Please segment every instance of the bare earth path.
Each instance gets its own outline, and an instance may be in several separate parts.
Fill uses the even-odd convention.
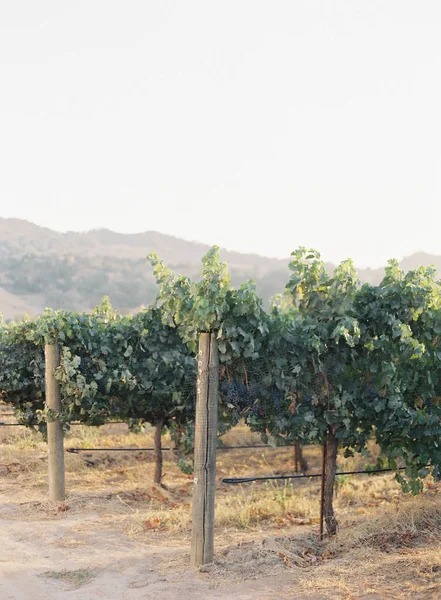
[[[20,504],[15,504],[0,496],[0,600],[142,600],[160,598],[164,600],[195,600],[208,598],[219,599],[234,598],[238,600],[273,600],[302,597],[295,593],[292,575],[279,574],[275,577],[234,583],[217,580],[206,574],[193,572],[185,567],[188,549],[181,546],[152,546],[131,538],[95,511],[84,511],[80,513],[63,512],[50,518],[23,513]],[[178,567],[172,568],[167,566],[168,561]]]

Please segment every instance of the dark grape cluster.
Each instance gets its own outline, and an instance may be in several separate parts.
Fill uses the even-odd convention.
[[[238,408],[241,411],[248,407],[253,400],[249,387],[240,382],[234,381],[222,380],[220,387],[220,391],[226,398],[227,402]]]
[[[228,407],[232,412],[233,421],[238,422],[240,418],[248,415],[253,411],[256,398],[256,389],[252,386],[248,386],[242,382],[223,380],[220,385],[220,392],[224,399]]]
[[[279,417],[284,416],[284,411],[281,404],[282,397],[282,393],[274,384],[271,389],[270,396],[272,403],[274,406],[276,416]]]
[[[220,385],[220,392],[226,402],[227,406],[231,409],[236,420],[253,416],[261,417],[263,408],[262,403],[266,401],[269,405],[271,411],[277,417],[286,416],[283,401],[283,392],[273,384],[269,389],[265,389],[261,386],[251,384],[247,385],[243,382],[223,380]]]

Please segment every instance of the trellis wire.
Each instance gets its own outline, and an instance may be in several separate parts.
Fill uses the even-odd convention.
[[[69,448],[65,451],[73,453],[86,452],[111,451],[120,451],[124,452],[135,451],[154,451],[154,448],[141,448],[134,447],[130,448],[118,447],[111,447],[109,448],[103,447],[99,448]],[[274,450],[287,449],[293,446],[281,446],[277,447],[266,445],[248,445],[246,446],[220,446],[216,448],[216,451],[232,450],[245,449],[257,449],[264,448],[270,450]],[[162,448],[163,451],[175,451],[175,448]]]
[[[277,480],[300,479],[305,479],[322,477],[322,473],[315,473],[313,474],[303,474],[272,476],[237,478],[226,478],[222,479],[222,483],[229,484],[240,484],[260,481]],[[353,475],[370,474],[390,472],[395,472],[398,470],[404,470],[409,467],[399,467],[396,469],[389,468],[355,471],[336,472],[335,476],[346,475]],[[430,465],[426,465],[428,468]]]
[[[120,447],[122,448],[67,448],[66,451],[70,453],[75,453],[86,452],[84,453],[93,452],[97,452],[106,451],[113,452],[111,451],[124,452],[147,451],[153,451],[156,449],[152,447],[146,448],[141,447],[137,448],[132,447],[130,448],[126,448]],[[162,451],[173,451],[175,448],[162,448]]]
[[[0,427],[9,426],[24,427],[28,427],[28,425],[17,423],[10,423],[0,422]],[[101,427],[108,425],[125,424],[127,424],[123,421],[118,421],[120,422],[108,422],[101,425],[97,425],[96,427]],[[84,426],[95,427],[94,425],[87,425],[83,423],[79,422],[73,422],[69,424],[71,425],[69,426],[79,426],[83,425]]]

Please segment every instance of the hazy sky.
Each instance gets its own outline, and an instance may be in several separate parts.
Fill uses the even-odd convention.
[[[3,0],[0,6],[0,216],[24,218],[61,231],[106,227],[122,232],[153,230],[235,249],[282,257],[300,244],[315,247],[332,261],[351,255],[359,265],[377,265],[390,256],[403,256],[419,249],[441,254],[441,2],[437,0],[303,0],[167,0]]]

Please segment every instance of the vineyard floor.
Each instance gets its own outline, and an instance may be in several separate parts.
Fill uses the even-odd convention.
[[[384,475],[340,478],[335,505],[342,529],[335,540],[320,544],[317,539],[319,481],[312,480],[231,486],[220,484],[221,477],[293,472],[293,449],[228,451],[219,453],[216,528],[216,561],[198,574],[188,568],[191,519],[191,476],[180,472],[170,453],[165,453],[163,488],[151,484],[153,469],[152,457],[144,452],[66,455],[67,501],[59,504],[47,502],[46,449],[39,435],[16,428],[0,428],[0,599],[5,600],[156,600],[236,599],[240,600],[325,599],[364,600],[414,598],[423,600],[441,597],[441,488],[429,480],[421,497],[406,499],[390,474]],[[152,434],[130,434],[122,424],[99,428],[75,427],[66,439],[66,447],[150,446]],[[255,439],[241,426],[226,436],[225,444],[250,443]],[[318,449],[306,449],[311,472],[317,472],[320,461]],[[364,458],[341,460],[341,468],[361,468],[367,463]]]

